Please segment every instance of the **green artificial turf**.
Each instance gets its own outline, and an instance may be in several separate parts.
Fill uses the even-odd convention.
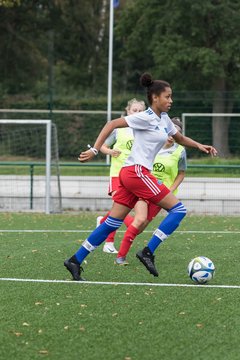
[[[1,254],[0,273],[1,359],[33,359],[136,360],[160,359],[167,360],[217,359],[238,360],[240,351],[239,338],[240,316],[239,302],[240,298],[240,286],[239,277],[240,267],[238,257],[240,241],[240,222],[238,217],[198,216],[186,216],[179,229],[156,250],[156,265],[159,271],[159,278],[153,278],[135,257],[136,251],[144,246],[162,217],[158,217],[135,241],[128,256],[129,266],[123,267],[114,265],[114,255],[103,253],[102,246],[89,256],[84,264],[84,276],[90,283],[71,281],[71,277],[63,265],[63,261],[74,253],[95,226],[97,214],[91,213],[70,213],[53,215],[18,213],[20,214],[0,213],[0,242]],[[188,276],[186,269],[190,260],[197,255],[203,255],[212,259],[216,267],[216,274],[208,286],[195,285]],[[123,226],[117,234],[116,247],[118,247],[124,228]],[[63,280],[66,282],[54,282],[54,280]],[[36,282],[42,280],[50,282]]]

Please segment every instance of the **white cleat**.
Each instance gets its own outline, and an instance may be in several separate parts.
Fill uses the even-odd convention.
[[[98,227],[101,223],[102,218],[103,220],[103,216],[98,216],[96,222],[96,227]]]
[[[118,253],[118,252],[115,247],[114,244],[115,243],[110,242],[106,242],[103,247],[103,252],[107,253],[111,253],[114,254]]]

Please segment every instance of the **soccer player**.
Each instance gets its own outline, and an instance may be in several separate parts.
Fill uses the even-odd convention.
[[[186,153],[185,148],[175,142],[173,137],[169,136],[165,144],[157,155],[154,161],[152,173],[155,177],[163,183],[176,195],[178,187],[184,179],[187,166]],[[131,224],[127,229],[121,242],[117,257],[115,260],[115,264],[120,265],[128,265],[128,261],[126,260],[126,256],[128,253],[136,236],[143,231],[146,227],[159,212],[162,208],[148,201],[144,209],[143,205],[140,213],[136,212],[133,220]],[[182,124],[179,118],[175,117],[171,119],[178,131],[182,133]]]
[[[133,142],[133,130],[129,127],[124,128],[115,129],[107,139],[101,148],[100,151],[105,154],[111,155],[110,177],[108,193],[112,198],[115,194],[119,185],[119,173],[126,160],[130,154]],[[141,112],[145,110],[145,105],[144,101],[140,101],[134,98],[129,100],[126,108],[126,114],[129,115],[133,114],[137,112]],[[103,251],[107,253],[118,253],[114,245],[114,238],[116,232],[112,232],[107,238],[103,247]],[[134,217],[127,215],[124,222],[127,227],[132,223]],[[97,226],[101,223],[105,221],[109,214],[109,212],[103,217],[97,217]],[[136,211],[142,211],[141,207],[145,206],[144,204],[141,206],[141,200],[140,204],[136,204]]]
[[[150,74],[144,73],[140,79],[141,85],[146,88],[148,101],[150,106],[147,110],[110,121],[102,129],[95,142],[94,146],[79,154],[79,161],[84,162],[91,160],[96,155],[107,138],[114,129],[119,128],[129,127],[133,128],[134,136],[134,141],[131,152],[120,172],[120,185],[116,193],[113,198],[114,202],[108,218],[89,235],[77,252],[64,262],[64,265],[71,274],[75,281],[82,280],[81,275],[82,269],[81,265],[85,258],[101,244],[107,237],[112,232],[118,229],[122,225],[123,220],[135,205],[139,198],[152,203],[166,210],[168,214],[163,220],[155,231],[145,248],[137,252],[136,256],[153,276],[158,276],[158,272],[155,266],[155,260],[154,253],[159,244],[165,240],[172,234],[182,221],[186,214],[186,208],[168,188],[157,180],[151,173],[152,167],[156,156],[167,140],[168,136],[172,136],[177,143],[183,146],[195,148],[203,152],[215,156],[218,152],[212,145],[205,145],[185,136],[178,131],[167,114],[170,109],[173,102],[172,97],[172,89],[168,82],[161,80],[154,80]]]

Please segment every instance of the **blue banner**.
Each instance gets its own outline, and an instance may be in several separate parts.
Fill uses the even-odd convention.
[[[117,8],[120,4],[120,0],[113,0],[113,4],[114,8]]]

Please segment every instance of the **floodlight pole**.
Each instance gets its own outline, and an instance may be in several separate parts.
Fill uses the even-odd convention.
[[[51,169],[51,124],[51,120],[46,123],[46,167],[46,180],[45,184],[46,190],[46,195],[45,212],[46,214],[50,214],[50,191]]]
[[[108,64],[108,89],[107,108],[107,122],[111,121],[112,103],[112,73],[113,53],[113,31],[114,15],[114,11],[113,0],[110,0],[110,5],[109,24],[109,45]],[[106,159],[107,164],[111,163],[110,162],[110,156],[108,155],[107,154]]]

